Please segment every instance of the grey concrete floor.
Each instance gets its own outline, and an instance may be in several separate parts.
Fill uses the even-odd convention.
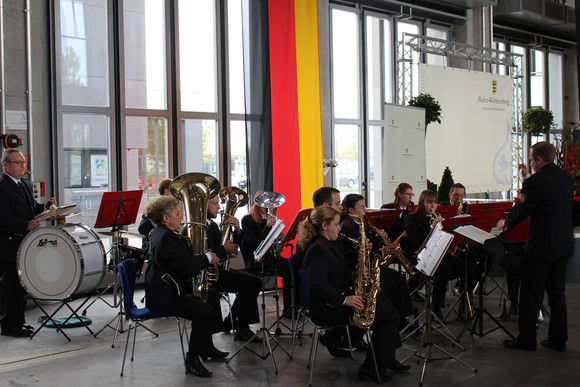
[[[197,384],[207,386],[308,385],[309,371],[306,367],[311,341],[310,337],[305,337],[302,346],[296,346],[292,360],[280,348],[274,349],[274,357],[280,372],[276,374],[270,357],[263,359],[245,349],[227,363],[223,361],[207,361],[206,366],[215,374],[209,380],[185,374],[175,319],[158,319],[147,322],[147,326],[159,333],[159,338],[140,328],[137,333],[135,361],[131,363],[129,354],[123,378],[119,376],[127,333],[121,333],[116,344],[112,349],[114,329],[107,328],[95,338],[84,327],[65,329],[73,341],[68,341],[54,329],[43,327],[33,339],[0,337],[0,386],[118,386],[176,386]],[[476,368],[474,372],[455,360],[433,360],[428,363],[423,386],[453,386],[458,385],[481,386],[568,386],[577,385],[580,374],[578,367],[580,363],[580,283],[570,283],[567,287],[569,330],[568,351],[564,353],[538,348],[537,352],[512,351],[503,347],[502,341],[509,337],[500,329],[481,337],[467,333],[460,338],[465,351],[451,345],[438,334],[434,335],[441,347]],[[319,346],[314,378],[314,386],[350,386],[375,383],[360,383],[356,371],[365,354],[355,351],[355,360],[332,358],[323,346]],[[393,375],[392,380],[383,384],[397,386],[419,385],[423,364],[414,356],[407,362],[412,366],[408,373]],[[91,327],[96,332],[115,316],[118,310],[111,308],[99,299],[86,313],[93,320]],[[233,352],[243,344],[234,341],[232,335],[222,333],[212,336],[217,348]],[[497,290],[485,297],[485,305],[492,315],[497,316],[501,313],[499,305],[500,292]],[[397,352],[397,358],[402,359],[412,353],[420,343],[409,338]],[[266,294],[266,320],[268,324],[275,321],[275,302],[271,295]],[[34,306],[27,311],[27,321],[39,327],[37,320],[43,313]],[[546,338],[548,319],[539,325],[538,339]],[[451,331],[457,334],[464,325],[455,322],[447,324]],[[291,337],[280,337],[281,345],[290,352]],[[517,334],[515,320],[502,323],[512,333]],[[489,318],[484,318],[485,331],[496,326]],[[134,301],[140,306],[143,289],[138,289]],[[432,358],[441,358],[444,354],[434,348]],[[251,348],[262,354],[262,345],[250,344]],[[53,310],[57,305],[45,304],[47,310]],[[109,293],[104,299],[111,301],[113,297]],[[252,328],[260,329],[259,323]]]

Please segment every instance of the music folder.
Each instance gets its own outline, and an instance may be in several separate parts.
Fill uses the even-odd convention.
[[[438,223],[433,229],[422,245],[417,256],[417,263],[416,268],[427,276],[432,277],[437,269],[441,261],[450,245],[454,234],[444,231],[441,223]]]
[[[259,263],[275,241],[285,227],[284,223],[281,219],[277,219],[275,223],[266,237],[259,245],[257,249],[255,250],[254,254],[255,262]]]

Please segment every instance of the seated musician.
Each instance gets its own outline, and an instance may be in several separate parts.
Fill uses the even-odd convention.
[[[258,191],[254,196],[254,201],[250,208],[249,212],[243,217],[241,222],[244,239],[240,247],[244,259],[245,267],[248,272],[261,272],[263,264],[255,262],[254,253],[260,244],[267,236],[275,222],[275,219],[269,215],[266,208],[262,207],[255,202],[256,198],[265,191]],[[276,270],[277,276],[282,277],[283,289],[283,317],[291,317],[291,275],[288,260],[284,258],[274,256],[271,250],[263,257],[264,270]]]
[[[405,276],[398,271],[392,269],[385,265],[381,267],[380,277],[381,279],[381,288],[386,297],[390,299],[393,305],[398,312],[400,317],[399,328],[404,328],[408,323],[405,317],[413,314],[413,307],[406,283]],[[366,214],[366,202],[363,196],[356,194],[349,194],[342,200],[342,206],[344,210],[343,216],[341,219],[341,225],[342,233],[351,240],[357,240],[361,237],[359,219],[350,215],[354,215],[364,221]],[[395,253],[395,248],[392,244],[386,245],[384,241],[388,240],[385,231],[373,229],[367,225],[365,228],[365,234],[369,243],[369,248],[376,254],[382,254],[386,255]],[[354,272],[358,263],[358,247],[349,241],[340,240],[349,269]]]
[[[464,206],[462,207],[461,214],[467,213],[467,206],[464,202],[466,191],[465,186],[460,183],[455,183],[450,187],[449,196],[449,200],[440,204],[445,205],[460,206],[460,204],[464,203]]]
[[[248,325],[260,322],[257,301],[257,297],[262,287],[260,278],[234,269],[226,270],[220,268],[218,272],[218,280],[210,287],[219,291],[231,293],[236,293],[236,298],[232,306],[232,316],[227,316],[223,323],[224,333],[232,329],[237,329],[234,337],[235,341],[248,341],[254,334]],[[223,220],[235,228],[233,241],[228,241],[222,246],[220,227],[213,221],[217,216],[220,208],[219,195],[209,200],[207,214],[207,248],[215,253],[221,261],[227,259],[228,255],[238,251],[238,245],[243,241],[243,233],[239,225],[238,219],[233,216],[229,216]],[[219,308],[219,298],[214,305]],[[232,317],[235,325],[231,326]],[[257,338],[252,342],[258,342]]]
[[[416,210],[405,218],[405,228],[409,244],[402,247],[407,248],[406,255],[410,259],[421,246],[434,226],[445,219],[436,213],[437,205],[437,194],[429,190],[424,190],[421,194],[419,198]],[[467,265],[468,281],[468,287],[472,289],[473,263],[447,255],[445,255],[436,271],[434,275],[433,294],[433,311],[442,321],[443,317],[442,310],[445,304],[445,294],[448,281],[451,279],[460,277],[464,275],[466,271],[465,265]]]
[[[402,210],[398,218],[387,232],[391,240],[396,240],[404,230],[404,222],[405,218],[410,212],[413,205],[412,199],[414,195],[412,186],[409,184],[404,182],[399,184],[394,192],[394,201],[388,204],[384,204],[380,209],[398,209]]]
[[[347,269],[345,258],[339,245],[335,242],[340,232],[340,216],[338,212],[329,206],[319,206],[312,211],[309,217],[300,223],[298,234],[298,243],[306,252],[301,268],[306,270],[312,297],[312,316],[324,321],[348,320],[353,313],[354,309],[362,309],[365,305],[365,300],[359,296],[355,296],[355,285],[351,271]],[[401,345],[398,330],[398,314],[388,299],[379,293],[376,299],[375,317],[372,326],[372,340],[377,361],[380,367],[380,376],[383,381],[390,380],[387,369],[399,372],[407,370],[409,366],[400,364],[395,358],[395,349]],[[376,378],[374,362],[370,348],[363,363],[359,368],[359,375],[361,379]],[[331,342],[338,342],[341,337],[333,337],[336,330],[327,331],[326,338],[327,344]],[[370,273],[366,272],[365,277],[369,278]]]
[[[142,243],[142,250],[144,254],[148,255],[149,251],[149,247],[150,243],[149,234],[153,229],[155,227],[151,220],[146,216],[144,211],[141,220],[139,224],[138,229],[139,233],[144,236]],[[159,183],[158,188],[158,192],[160,196],[172,196],[169,189],[172,179],[164,179]]]
[[[212,265],[216,266],[219,261],[215,254],[209,253],[191,256],[188,241],[175,232],[181,227],[182,218],[179,200],[169,196],[162,196],[149,202],[145,212],[155,225],[151,233],[151,253],[147,270],[145,276],[146,306],[153,311],[158,311],[192,320],[192,326],[190,335],[189,346],[185,361],[186,373],[202,377],[209,377],[213,374],[202,364],[199,356],[209,356],[213,358],[224,358],[229,354],[218,350],[213,346],[211,328],[216,322],[216,312],[214,308],[192,294],[192,286],[188,281],[201,270],[205,269]]]

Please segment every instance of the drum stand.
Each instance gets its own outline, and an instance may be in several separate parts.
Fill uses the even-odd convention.
[[[401,361],[402,364],[415,355],[423,360],[423,366],[419,385],[423,384],[427,365],[434,360],[449,360],[454,359],[470,369],[474,372],[478,370],[444,349],[433,341],[432,333],[435,330],[441,334],[455,346],[459,347],[462,351],[466,350],[456,340],[452,338],[453,334],[449,330],[435,314],[432,309],[432,288],[433,286],[431,277],[425,281],[425,310],[403,329],[402,334],[407,328],[412,326],[423,314],[425,317],[425,323],[420,327],[415,328],[405,339],[413,334],[423,328],[423,334],[420,346],[411,354]],[[433,348],[442,352],[448,357],[438,358],[433,358],[432,353]],[[449,335],[444,332],[439,327],[433,326],[433,318],[449,333]],[[423,350],[425,350],[425,354],[423,356]]]
[[[236,350],[225,362],[228,363],[244,348],[245,348],[257,356],[264,360],[270,356],[273,364],[276,375],[278,374],[278,369],[273,354],[274,349],[280,347],[288,356],[291,360],[291,355],[281,346],[276,336],[271,333],[266,325],[265,306],[265,285],[262,277],[262,302],[261,306],[262,312],[262,327],[245,343]],[[258,337],[260,337],[262,341],[262,352],[261,354],[248,347],[248,345]],[[264,261],[262,258],[262,276],[265,272],[264,265]],[[275,341],[275,346],[270,345],[270,340]]]
[[[72,308],[69,303],[74,300],[70,297],[63,300],[58,301],[62,304],[51,314],[47,313],[39,301],[43,301],[44,300],[31,297],[31,298],[36,305],[44,314],[41,318],[43,323],[34,332],[30,337],[31,340],[48,322],[51,322],[57,330],[59,332],[70,342],[71,341],[70,337],[66,334],[62,328],[75,316],[85,328],[92,334],[94,333],[89,327],[87,323],[78,315],[79,310],[87,303],[91,296],[92,295],[88,295],[84,301],[75,309]],[[71,313],[69,317],[62,323],[58,323],[54,320],[54,316],[65,306],[69,309]]]

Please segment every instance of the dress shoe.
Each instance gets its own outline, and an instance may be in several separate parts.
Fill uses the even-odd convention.
[[[254,336],[254,332],[247,326],[243,328],[240,328],[236,331],[234,339],[236,341],[242,341],[246,342],[250,340]],[[262,339],[258,336],[257,336],[251,341],[254,343],[261,343]]]
[[[350,351],[344,350],[340,339],[337,341],[331,340],[326,333],[322,332],[319,335],[319,341],[322,345],[326,347],[328,351],[332,356],[342,358],[350,357],[351,355]]]
[[[187,354],[185,362],[186,370],[186,374],[192,374],[196,376],[203,377],[211,377],[213,373],[206,368],[205,368],[200,359],[198,355],[191,356]]]
[[[541,346],[545,348],[555,350],[559,352],[566,352],[566,345],[564,344],[554,344],[547,340],[543,340],[541,343]]]
[[[388,381],[392,378],[388,374],[384,368],[379,367],[379,374],[380,380],[377,380],[376,370],[374,366],[367,366],[363,364],[359,368],[358,374],[361,381],[366,381],[367,379],[371,379],[377,382],[383,382]]]
[[[386,368],[395,372],[396,373],[401,373],[409,370],[411,365],[407,365],[403,364],[396,360],[392,361],[394,362],[385,365],[384,368]]]
[[[33,331],[25,329],[19,328],[13,328],[11,329],[3,329],[1,330],[1,334],[2,336],[21,337],[30,337],[33,333]]]
[[[529,351],[536,351],[536,346],[534,345],[528,344],[524,344],[520,342],[517,340],[504,340],[503,344],[508,348],[513,349]]]
[[[205,361],[209,358],[217,360],[226,358],[229,354],[229,352],[220,351],[212,345],[212,347],[206,352],[201,352],[199,356]]]
[[[36,330],[35,329],[32,325],[25,323],[22,324],[22,329],[32,331]]]

